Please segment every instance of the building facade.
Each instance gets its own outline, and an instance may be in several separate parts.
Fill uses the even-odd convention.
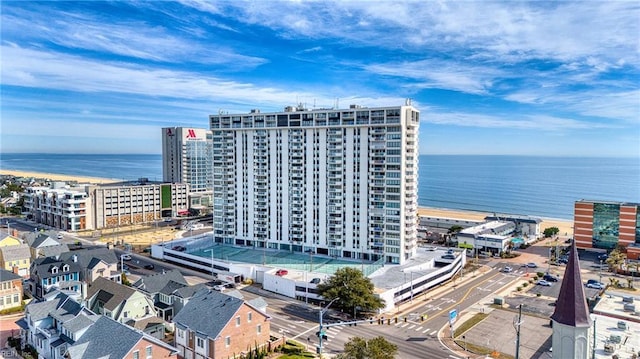
[[[30,187],[26,189],[25,196],[24,207],[34,221],[56,228],[68,231],[76,231],[86,229],[90,229],[87,225],[87,208],[89,207],[87,195],[83,187],[65,187],[64,184],[54,183],[53,187]]]
[[[574,211],[574,237],[578,248],[589,249],[599,249],[610,250],[619,245],[626,247],[628,259],[637,259],[640,255],[640,204],[636,203],[595,201],[580,200],[575,202]]]
[[[15,273],[1,269],[0,270],[0,311],[19,307],[22,305],[23,295],[23,278]]]
[[[189,185],[190,208],[200,210],[210,208],[212,204],[213,178],[212,170],[212,160],[213,138],[211,131],[204,129],[175,127],[162,128],[163,181],[171,183],[185,183]]]
[[[136,181],[124,182],[105,185],[89,186],[87,192],[92,203],[91,210],[91,229],[114,228],[118,226],[152,222],[162,218],[188,214],[188,200],[187,185],[182,183],[173,183],[151,182],[143,178]]]
[[[417,246],[417,201],[419,112],[407,102],[405,106],[366,108],[355,106],[340,110],[333,109],[311,110],[290,107],[279,113],[261,113],[256,110],[246,114],[231,115],[223,114],[210,116],[210,127],[213,132],[214,226],[214,241],[221,243],[311,253],[347,258],[402,263],[415,253]]]

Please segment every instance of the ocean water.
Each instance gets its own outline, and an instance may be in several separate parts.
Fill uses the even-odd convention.
[[[573,203],[579,199],[640,202],[640,158],[587,158],[561,157],[446,155],[420,155],[419,160],[419,171],[418,188],[420,206],[469,210],[507,214],[530,215],[551,218],[573,219]],[[154,180],[162,180],[162,168],[161,155],[116,154],[96,155],[74,154],[0,154],[0,168],[18,170],[131,180],[144,177]]]

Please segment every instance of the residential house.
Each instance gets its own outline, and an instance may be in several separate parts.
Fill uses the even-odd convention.
[[[7,233],[0,233],[0,247],[9,246],[13,246],[21,244],[24,242],[17,237],[16,237]]]
[[[12,272],[0,268],[0,311],[3,310],[19,307],[22,305],[23,295],[22,277]]]
[[[80,280],[90,284],[99,277],[103,277],[116,282],[121,283],[121,273],[118,269],[119,260],[114,251],[107,248],[97,248],[97,249],[73,251],[60,254],[60,258],[64,260],[72,258],[81,268]]]
[[[268,345],[270,338],[270,317],[246,302],[242,300],[211,289],[202,289],[195,294],[187,304],[174,318],[175,328],[175,343],[181,358],[208,358],[212,359],[225,358],[232,358],[245,354],[251,349]]]
[[[98,358],[107,359],[162,359],[166,358],[173,359],[177,359],[177,352],[176,348],[133,328],[119,323],[110,318],[102,316],[86,331],[86,333],[69,348],[67,354],[67,359],[94,359]]]
[[[25,240],[30,247],[31,257],[33,259],[44,257],[57,257],[66,252],[69,252],[69,248],[67,244],[63,244],[45,233],[29,233],[29,235],[25,236]]]
[[[189,286],[180,271],[175,270],[166,271],[162,273],[157,273],[147,276],[141,276],[140,279],[133,283],[132,287],[147,295],[153,302],[159,317],[169,322],[177,312],[174,310],[172,294],[175,290]]]
[[[78,340],[99,317],[62,292],[58,292],[47,301],[33,302],[26,306],[25,317],[16,322],[21,328],[22,344],[32,346],[39,352],[39,358],[50,359],[61,359],[65,357],[68,347]]]
[[[142,293],[132,288],[109,280],[105,278],[97,278],[88,289],[86,302],[88,307],[95,313],[107,316],[121,323],[126,323],[132,320],[137,321],[157,314],[150,299]]]
[[[13,272],[23,277],[28,278],[29,276],[29,270],[31,263],[31,255],[28,244],[21,244],[14,245],[0,246],[0,268]]]
[[[83,288],[83,284],[80,280],[81,269],[77,262],[72,257],[66,260],[56,259],[55,257],[37,258],[31,267],[30,271],[29,292],[37,299],[43,299],[46,294],[54,289],[69,290],[78,293],[82,293]]]

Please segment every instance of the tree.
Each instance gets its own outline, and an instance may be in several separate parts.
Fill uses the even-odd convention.
[[[374,311],[384,307],[384,301],[374,294],[374,286],[370,279],[365,277],[361,271],[357,269],[348,267],[338,269],[331,277],[317,286],[318,292],[327,302],[339,297],[334,306],[349,313],[354,313],[357,317],[357,310],[364,311]]]
[[[559,233],[559,228],[557,227],[547,227],[549,228],[545,228],[543,232],[545,238],[549,238],[555,236]]]
[[[627,258],[624,247],[620,246],[611,251],[608,256],[605,263],[617,273],[622,266],[625,262]]]
[[[380,336],[369,340],[368,341],[363,338],[357,337],[352,337],[344,346],[344,352],[335,357],[338,359],[390,359],[395,357],[398,349],[396,345],[387,341],[384,337]]]
[[[460,232],[460,231],[464,229],[462,226],[458,225],[454,225],[450,227],[448,231],[449,234],[456,234]]]

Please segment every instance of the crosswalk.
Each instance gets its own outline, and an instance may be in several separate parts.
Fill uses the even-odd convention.
[[[417,332],[431,336],[435,336],[436,335],[438,331],[437,329],[429,328],[424,327],[414,323],[408,322],[400,322],[395,324],[395,327],[409,330],[413,330]]]

